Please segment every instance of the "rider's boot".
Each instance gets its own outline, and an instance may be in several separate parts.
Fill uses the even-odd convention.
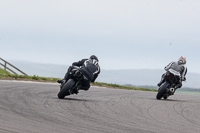
[[[163,81],[162,80],[156,85],[159,87],[162,85]]]
[[[159,87],[164,83],[164,79],[162,77],[161,81],[156,85]]]
[[[58,80],[56,81],[61,84],[65,81],[62,80]]]
[[[58,83],[63,83],[67,81],[68,81],[70,75],[71,67],[72,66],[69,67],[67,72],[62,80],[57,80]]]
[[[165,79],[165,74],[163,74],[161,78],[161,81],[156,85],[159,87],[164,83]]]
[[[62,84],[63,83],[66,81],[68,81],[69,75],[69,73],[66,73],[64,78],[61,80],[57,80],[57,82]]]

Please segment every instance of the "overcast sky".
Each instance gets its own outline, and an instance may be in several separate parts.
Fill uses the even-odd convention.
[[[18,60],[45,63],[61,64],[68,65],[83,58],[87,58],[93,54],[97,55],[102,69],[140,69],[144,68],[155,69],[163,69],[169,62],[178,60],[179,56],[186,56],[188,71],[193,72],[200,73],[200,2],[199,0],[110,0],[0,0],[0,57],[9,60]]]

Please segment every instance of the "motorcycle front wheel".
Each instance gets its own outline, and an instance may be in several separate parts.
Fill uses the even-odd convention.
[[[166,88],[170,85],[169,84],[168,82],[164,82],[159,89],[156,97],[158,99],[160,99],[164,96],[162,95],[166,92]]]
[[[70,90],[73,86],[75,83],[76,82],[72,79],[69,79],[64,85],[60,91],[57,95],[59,99],[64,99],[65,96],[70,95]]]

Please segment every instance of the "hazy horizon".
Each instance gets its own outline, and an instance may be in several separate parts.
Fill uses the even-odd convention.
[[[161,76],[165,71],[164,69],[131,69],[111,70],[101,69],[101,72],[96,81],[97,82],[101,82],[125,85],[128,84],[136,86],[156,86],[157,84],[160,80]],[[42,63],[38,63],[19,61],[14,60],[16,61],[9,60],[9,62],[17,67],[29,75],[33,76],[33,75],[45,77],[62,78],[63,78],[68,68],[68,65],[47,64]],[[188,72],[186,76],[186,82],[183,82],[183,87],[196,88],[200,88],[199,84],[200,74],[196,73]]]

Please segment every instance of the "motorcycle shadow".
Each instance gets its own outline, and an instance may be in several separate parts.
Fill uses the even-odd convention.
[[[146,98],[153,101],[167,102],[189,102],[187,100],[173,99],[163,99],[163,98],[159,100],[155,98]]]
[[[83,99],[71,98],[67,97],[63,99],[60,100],[74,101],[82,101],[86,102],[89,101],[93,101],[88,99]]]
[[[168,102],[166,101],[171,102],[187,102],[189,101],[175,99],[162,99],[158,101],[165,101]],[[157,100],[157,99],[156,98],[156,100]]]

